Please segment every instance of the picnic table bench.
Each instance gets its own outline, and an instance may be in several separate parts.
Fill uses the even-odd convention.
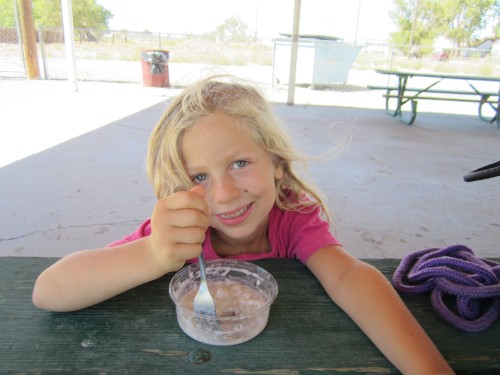
[[[377,69],[376,72],[382,74],[390,76],[396,76],[399,84],[382,86],[376,85],[368,85],[369,89],[385,90],[385,104],[386,112],[392,116],[409,125],[413,124],[417,115],[417,106],[418,100],[441,100],[478,103],[478,115],[481,120],[493,123],[495,122],[500,128],[500,118],[499,114],[500,102],[500,84],[498,91],[486,90],[478,86],[478,82],[487,82],[500,83],[500,77],[473,76],[404,71]],[[464,81],[468,84],[467,89],[458,90],[438,86],[442,81],[459,80]],[[430,82],[420,87],[410,87],[409,82],[411,78],[423,78],[430,79]],[[410,103],[410,116],[408,118],[403,115],[403,106]],[[491,111],[492,109],[493,115],[484,114],[485,106]],[[391,109],[391,102],[395,99],[396,103],[394,109]]]
[[[70,313],[56,313],[39,310],[31,304],[31,295],[34,282],[39,273],[57,259],[50,258],[0,257],[0,374],[82,374],[86,373],[113,374],[272,374],[278,375],[356,373],[395,374],[399,373],[341,309],[332,302],[312,273],[296,260],[268,260],[255,262],[273,274],[279,285],[278,297],[271,307],[268,325],[261,334],[246,343],[224,347],[211,346],[197,342],[184,334],[177,324],[174,304],[169,298],[168,287],[172,274],[135,288],[109,300],[84,310]],[[432,307],[429,294],[402,298],[417,319],[430,336],[457,374],[491,374],[500,372],[500,322],[497,321],[486,330],[478,333],[467,333],[454,328],[442,320]],[[366,260],[379,269],[390,279],[400,261],[396,259]]]

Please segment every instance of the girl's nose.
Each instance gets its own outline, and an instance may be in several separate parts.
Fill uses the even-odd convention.
[[[222,204],[230,202],[235,199],[239,197],[240,193],[240,189],[239,189],[231,178],[226,177],[215,182],[212,186],[212,193],[214,201],[218,204]]]

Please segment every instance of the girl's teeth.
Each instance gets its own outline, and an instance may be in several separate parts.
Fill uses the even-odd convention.
[[[230,214],[222,214],[221,217],[225,219],[229,219],[234,218],[241,215],[248,210],[248,206],[246,206],[236,212],[234,212]]]

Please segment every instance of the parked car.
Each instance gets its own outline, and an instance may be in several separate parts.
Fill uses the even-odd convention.
[[[449,54],[447,52],[443,51],[439,52],[436,52],[432,57],[433,59],[441,61],[445,61],[449,59]]]

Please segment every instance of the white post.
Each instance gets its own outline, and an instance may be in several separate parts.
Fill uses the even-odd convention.
[[[294,9],[294,15],[292,36],[291,51],[290,66],[288,86],[288,96],[287,105],[293,105],[294,103],[295,86],[297,65],[298,48],[299,36],[300,14],[301,10],[301,0],[295,0]]]
[[[74,91],[78,92],[77,76],[76,71],[76,62],[74,48],[74,30],[73,21],[72,4],[72,0],[61,0],[62,13],[64,30],[64,34],[66,57],[67,70],[68,82],[74,87]]]
[[[357,16],[356,27],[355,32],[354,43],[357,44],[357,40],[359,24],[360,13],[361,5],[361,0],[358,0],[358,7]]]

